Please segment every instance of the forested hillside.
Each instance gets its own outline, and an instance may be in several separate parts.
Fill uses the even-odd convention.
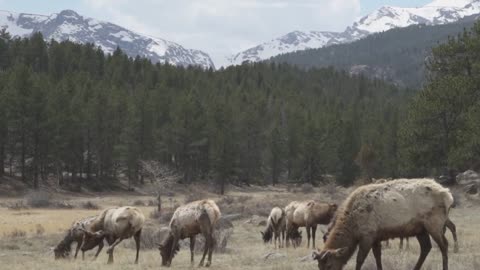
[[[327,67],[331,66],[337,69],[344,70],[353,74],[363,74],[367,76],[384,80],[392,83],[400,87],[421,88],[425,80],[425,63],[431,53],[431,49],[442,42],[446,42],[449,36],[455,36],[464,30],[472,27],[478,15],[474,15],[463,19],[458,22],[450,24],[433,26],[419,25],[410,26],[405,28],[397,28],[384,32],[371,35],[363,39],[347,44],[336,45],[318,49],[314,49],[281,55],[270,60],[277,63],[289,63],[303,68],[322,67]]]
[[[446,43],[436,47],[432,51],[432,56],[427,63],[430,76],[424,89],[417,94],[409,106],[407,119],[402,126],[401,138],[402,160],[405,164],[405,170],[414,175],[425,175],[447,169],[454,172],[469,169],[480,170],[480,164],[480,64],[480,23],[476,23],[474,27],[461,33],[455,38],[450,38]]]
[[[80,45],[66,41],[45,43],[41,35],[37,33],[28,39],[12,39],[3,31],[0,42],[0,174],[11,174],[37,188],[48,177],[58,178],[60,186],[78,187],[114,181],[124,174],[132,184],[141,184],[145,180],[139,162],[143,160],[155,160],[180,172],[185,183],[216,180],[222,193],[226,182],[275,183],[281,181],[320,182],[325,174],[334,174],[341,184],[350,184],[357,176],[398,176],[399,136],[399,124],[404,117],[407,102],[412,93],[406,90],[400,90],[386,83],[329,69],[310,69],[306,71],[289,65],[264,63],[240,66],[218,71],[154,64],[143,58],[130,59],[119,50],[107,56],[92,44]]]

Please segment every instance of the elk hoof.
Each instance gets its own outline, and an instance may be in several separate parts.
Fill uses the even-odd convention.
[[[209,267],[211,264],[211,262],[207,262],[205,265],[205,267]]]

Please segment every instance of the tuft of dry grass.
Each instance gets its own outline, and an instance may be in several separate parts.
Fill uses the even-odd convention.
[[[100,206],[97,204],[91,201],[87,201],[82,203],[81,204],[81,208],[91,210],[95,210],[100,209]]]
[[[8,233],[4,233],[4,237],[11,238],[21,238],[26,236],[27,234],[28,233],[24,230],[19,229],[15,229]]]

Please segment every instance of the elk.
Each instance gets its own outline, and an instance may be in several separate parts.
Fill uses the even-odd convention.
[[[381,242],[390,238],[409,237],[415,236],[419,242],[421,250],[420,255],[414,269],[419,270],[423,264],[432,247],[430,235],[438,245],[442,254],[442,262],[443,270],[448,270],[448,244],[444,234],[449,211],[453,203],[453,197],[449,190],[431,179],[402,179],[380,184],[373,184],[360,187],[350,194],[344,202],[337,215],[336,221],[322,250],[312,253],[313,258],[318,261],[319,270],[341,270],[358,248],[356,270],[360,270],[371,248],[376,261],[377,269],[382,270],[381,255]]]
[[[287,215],[287,237],[291,231],[300,227],[305,227],[307,234],[307,249],[310,245],[310,238],[312,238],[312,246],[315,247],[315,242],[317,226],[319,224],[323,224],[325,225],[330,223],[337,209],[338,208],[336,204],[322,203],[317,202],[310,200],[311,201],[297,202],[297,203],[293,214]]]
[[[266,243],[272,240],[272,236],[274,239],[274,245],[277,249],[277,240],[279,240],[279,247],[283,247],[283,242],[285,238],[286,223],[285,218],[285,210],[278,207],[274,207],[271,211],[267,221],[267,226],[264,232],[261,232],[262,238],[264,241]]]
[[[84,233],[83,228],[89,228],[91,223],[98,217],[96,216],[91,216],[75,221],[65,235],[63,240],[54,248],[55,259],[65,258],[70,254],[71,250],[71,245],[73,242],[77,242],[74,258],[76,259],[81,246],[82,246],[85,232]],[[98,245],[98,249],[95,255],[96,259],[104,246],[103,239],[100,239],[94,247]],[[86,258],[85,257],[85,250],[82,250],[82,259]]]
[[[174,257],[179,250],[179,240],[187,238],[190,238],[191,263],[193,264],[194,260],[194,253],[195,239],[197,234],[202,234],[205,238],[205,243],[203,256],[198,266],[203,266],[206,255],[208,252],[208,260],[205,266],[207,267],[211,265],[213,248],[214,248],[214,240],[213,236],[216,224],[221,217],[221,213],[216,203],[212,200],[201,200],[192,202],[177,208],[172,217],[169,226],[169,231],[168,235],[159,245],[160,254],[162,259],[162,266],[170,266]]]
[[[101,240],[105,239],[109,245],[107,252],[109,255],[108,264],[114,263],[113,254],[114,248],[124,240],[133,237],[136,244],[136,256],[135,263],[138,264],[140,244],[140,238],[145,218],[143,214],[138,208],[129,206],[113,208],[104,210],[91,224],[89,229],[84,227],[81,229],[85,232],[83,244],[81,247],[82,252],[92,248]]]

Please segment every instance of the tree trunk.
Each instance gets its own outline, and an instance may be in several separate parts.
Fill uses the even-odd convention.
[[[25,171],[26,163],[25,158],[26,160],[26,141],[25,134],[26,133],[22,132],[21,141],[21,178],[24,183],[26,180],[26,176]]]
[[[39,136],[38,132],[36,132],[34,138],[34,147],[33,166],[34,172],[33,183],[33,187],[34,189],[38,189],[39,187],[38,175],[39,159]]]
[[[2,141],[2,144],[0,146],[0,177],[3,177],[4,175],[5,159],[4,160],[5,156],[5,147]]]

